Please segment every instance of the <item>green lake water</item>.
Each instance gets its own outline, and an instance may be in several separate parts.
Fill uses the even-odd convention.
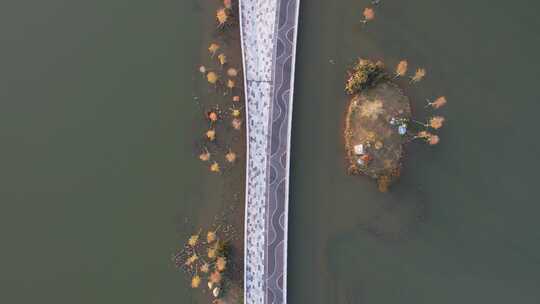
[[[531,1],[446,1],[437,0],[398,1],[383,0],[376,10],[376,20],[362,28],[359,24],[362,11],[369,1],[302,1],[293,121],[289,247],[289,303],[540,303],[540,241],[537,173],[540,168],[537,117],[540,110],[537,73],[540,67],[537,57],[540,51],[538,3]],[[345,174],[344,150],[341,136],[346,99],[343,89],[345,67],[357,56],[384,60],[391,69],[402,59],[408,59],[410,68],[425,67],[429,73],[423,82],[413,86],[400,82],[412,100],[414,115],[422,119],[427,116],[422,107],[425,99],[445,95],[450,103],[438,113],[447,117],[447,124],[439,133],[442,142],[435,148],[415,143],[409,147],[401,181],[387,194],[378,193],[375,183],[364,177],[350,177]]]
[[[540,303],[540,237],[536,183],[539,168],[536,117],[539,110],[537,82],[540,23],[535,15],[540,5],[532,1],[382,1],[375,21],[362,29],[357,22],[367,1],[302,1],[294,110],[289,243],[289,303]],[[223,207],[221,194],[226,185],[217,177],[210,176],[196,159],[198,134],[207,127],[193,101],[195,70],[203,47],[199,1],[62,1],[11,0],[0,2],[0,103],[1,172],[0,177],[0,294],[5,303],[194,303],[183,275],[174,270],[168,258],[190,232]],[[414,87],[404,86],[417,110],[425,98],[446,95],[450,104],[440,112],[448,118],[438,147],[410,146],[402,179],[389,194],[379,194],[374,183],[366,178],[346,176],[341,133],[346,100],[342,90],[345,67],[356,55],[382,59],[391,67],[405,57],[413,69],[417,64],[428,69],[427,79]]]
[[[0,76],[2,109],[0,113],[1,162],[0,211],[0,292],[3,303],[190,303],[192,294],[183,275],[174,271],[169,257],[191,231],[191,224],[184,225],[186,216],[193,222],[205,211],[216,207],[216,202],[205,199],[203,184],[209,176],[196,160],[195,137],[208,126],[193,101],[193,83],[201,45],[199,32],[201,10],[196,1],[9,1],[0,3]]]

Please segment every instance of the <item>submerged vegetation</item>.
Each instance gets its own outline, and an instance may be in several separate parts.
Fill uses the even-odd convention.
[[[210,180],[232,184],[223,193],[219,193],[227,210],[232,207],[231,201],[243,204],[238,198],[243,197],[243,184],[237,182],[237,178],[243,180],[244,172],[240,161],[245,154],[245,136],[242,121],[244,109],[239,103],[243,100],[240,39],[240,33],[235,20],[238,1],[224,0],[219,8],[209,1],[201,4],[208,13],[209,19],[217,21],[217,29],[213,23],[209,23],[206,42],[201,48],[202,58],[196,69],[195,87],[204,89],[198,91],[202,96],[194,96],[195,104],[200,107],[201,118],[198,122],[200,128],[194,135],[196,146],[194,153],[194,161],[200,162],[202,170],[213,176]],[[243,223],[243,212],[235,212],[233,218],[229,218],[218,225],[214,223],[213,228],[203,231],[202,229],[190,236],[182,247],[173,257],[176,267],[186,273],[189,279],[187,286],[211,295],[210,303],[237,303],[242,294],[243,242],[239,241],[235,231],[244,231],[235,227]],[[202,189],[204,193],[215,193],[215,190],[210,191]]]
[[[223,229],[221,225],[206,231],[206,238],[201,239],[202,229],[188,238],[187,242],[183,245],[182,249],[177,251],[173,256],[172,260],[177,268],[183,270],[190,278],[190,287],[194,289],[198,289],[204,281],[214,298],[220,298],[231,284],[229,268],[229,262],[232,253],[231,248],[231,241],[234,237],[233,231],[230,226]]]
[[[240,70],[236,65],[239,65],[241,58],[240,50],[236,53],[227,54],[230,49],[226,46],[230,46],[230,35],[225,34],[225,27],[234,25],[233,19],[236,7],[232,0],[224,0],[223,7],[217,8],[215,16],[218,23],[217,38],[213,36],[213,41],[209,44],[207,49],[209,54],[210,65],[199,65],[199,71],[205,78],[211,89],[215,91],[218,95],[225,96],[229,95],[229,102],[233,103],[231,112],[221,112],[218,105],[206,111],[206,118],[210,123],[210,127],[205,133],[205,152],[198,157],[203,162],[213,161],[209,168],[210,172],[217,173],[221,172],[221,166],[220,161],[224,160],[231,165],[235,163],[235,161],[230,161],[231,155],[222,146],[222,140],[236,136],[228,132],[236,132],[242,130],[242,109],[233,105],[240,102],[242,93],[239,86]],[[223,120],[230,120],[229,129],[225,129],[219,126]],[[224,158],[218,157],[220,154],[225,156]],[[234,160],[238,158],[234,153]],[[233,30],[238,31],[236,27]]]

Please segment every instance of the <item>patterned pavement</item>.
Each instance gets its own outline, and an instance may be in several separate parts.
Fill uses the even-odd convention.
[[[286,303],[287,283],[287,234],[289,179],[289,161],[294,73],[298,19],[299,0],[240,0],[240,15],[245,82],[248,143],[248,153],[246,181],[245,252],[245,304]]]

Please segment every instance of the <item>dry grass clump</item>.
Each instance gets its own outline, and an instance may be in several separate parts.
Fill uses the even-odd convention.
[[[229,16],[228,11],[226,8],[221,8],[216,11],[216,18],[218,22],[218,27],[220,28],[225,26],[229,20]]]
[[[432,102],[427,101],[429,102],[428,103],[426,107],[431,107],[434,109],[438,109],[446,105],[447,101],[446,97],[445,96],[441,96],[437,98]]]

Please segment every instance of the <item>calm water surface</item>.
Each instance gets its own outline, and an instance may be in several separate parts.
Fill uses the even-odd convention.
[[[537,173],[540,168],[537,115],[540,110],[537,84],[540,20],[536,17],[540,4],[533,1],[444,1],[438,0],[398,1],[383,0],[374,22],[363,29],[358,24],[362,9],[369,1],[329,1],[315,0],[302,2],[293,133],[289,262],[289,303],[540,303],[540,233],[537,220],[540,209],[538,202]],[[392,68],[402,58],[408,59],[411,67],[426,66],[429,76],[415,87],[405,86],[407,94],[412,97],[417,117],[426,117],[420,106],[426,98],[446,95],[450,104],[440,113],[448,117],[448,124],[440,133],[442,144],[432,148],[420,145],[410,146],[401,182],[388,194],[378,194],[375,183],[365,178],[346,176],[341,134],[346,102],[343,87],[345,65],[356,56],[382,59]]]
[[[1,210],[0,215],[0,292],[3,303],[191,303],[191,295],[183,276],[172,269],[169,258],[180,239],[184,240],[192,227],[181,224],[186,217],[195,220],[217,204],[207,198],[199,184],[207,182],[208,175],[195,159],[193,133],[207,128],[192,100],[192,79],[200,51],[199,20],[201,12],[197,1],[8,1],[0,3],[1,104],[0,119],[1,156],[0,191]]]

